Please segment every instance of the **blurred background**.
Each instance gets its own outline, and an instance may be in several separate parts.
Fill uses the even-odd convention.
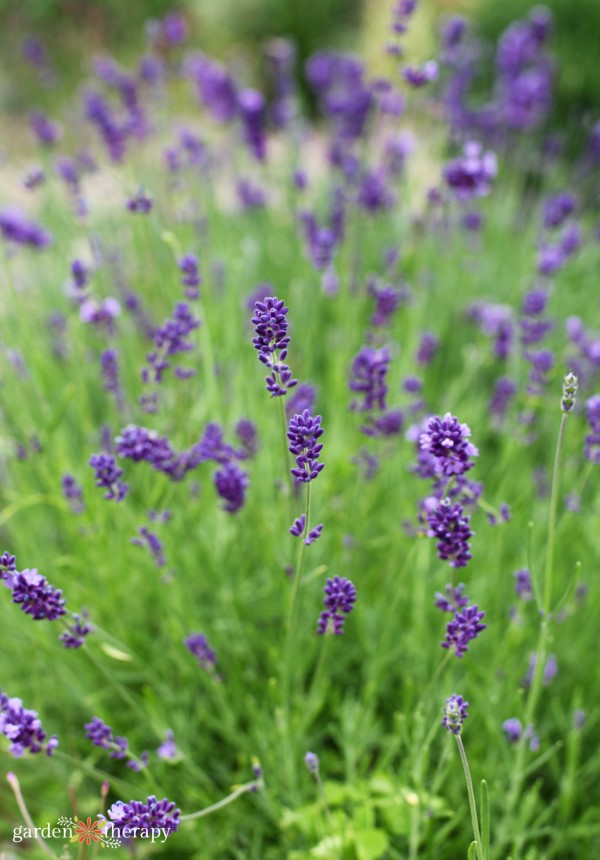
[[[321,48],[356,50],[367,59],[372,73],[389,68],[390,59],[384,52],[393,0],[379,0],[189,0],[175,4],[168,0],[0,0],[0,114],[16,117],[36,103],[49,109],[74,94],[94,55],[113,54],[126,66],[140,56],[152,21],[171,11],[183,14],[188,25],[188,45],[242,67],[259,86],[261,82],[264,44],[275,36],[288,36],[296,40],[300,71],[308,55]],[[600,106],[600,74],[597,69],[598,43],[600,36],[600,0],[547,0],[545,4],[552,12],[554,20],[553,50],[559,67],[554,122],[559,125],[589,117],[592,123]],[[489,63],[492,67],[494,42],[510,21],[523,16],[537,3],[526,0],[421,0],[417,24],[410,34],[409,50],[418,61],[435,54],[436,26],[442,16],[465,13],[489,44]],[[43,88],[32,62],[41,44],[48,57],[48,75]]]

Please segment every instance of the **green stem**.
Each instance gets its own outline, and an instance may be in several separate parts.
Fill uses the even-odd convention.
[[[288,473],[293,483],[293,478],[289,471],[289,457],[287,435],[287,428],[288,426],[283,396],[278,396],[279,406],[279,412],[281,428],[281,434],[283,446],[283,453],[284,473]],[[279,383],[281,382],[278,374],[276,374]],[[274,358],[277,363],[279,358]]]
[[[311,506],[311,482],[309,481],[306,486],[306,496],[305,523],[303,532],[300,538],[301,541],[298,554],[298,559],[294,576],[294,580],[287,621],[288,639],[291,635],[298,598],[299,588],[303,567],[305,547],[306,547],[305,541],[309,530],[309,526]]]
[[[460,734],[455,735],[465,775],[471,815],[474,837],[477,844],[477,855],[480,860],[486,860],[481,851],[482,846],[482,842],[480,834],[473,785],[468,762]]]
[[[233,802],[239,797],[246,793],[255,791],[262,786],[256,781],[252,781],[238,787],[230,794],[216,803],[206,808],[190,814],[181,816],[181,821],[192,820],[204,817],[225,807]]]
[[[557,507],[560,482],[560,470],[567,413],[563,413],[561,420],[555,453],[548,524],[548,541],[544,572],[542,618],[533,676],[526,704],[524,720],[524,729],[533,724],[536,709],[541,692],[550,630],[549,625],[552,594],[554,551]],[[506,822],[511,817],[519,797],[524,777],[524,764],[527,746],[527,739],[523,730],[518,743],[517,756],[511,787],[506,806]]]

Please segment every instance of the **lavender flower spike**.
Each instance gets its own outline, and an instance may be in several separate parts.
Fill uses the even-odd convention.
[[[470,458],[478,455],[479,451],[468,439],[471,435],[471,431],[467,424],[459,423],[458,419],[449,412],[444,415],[443,419],[438,416],[433,416],[427,423],[426,432],[420,436],[420,449],[429,452],[436,460],[437,471],[443,476],[461,475],[472,468],[474,464]]]
[[[0,690],[0,732],[11,741],[10,752],[16,757],[21,757],[27,749],[34,755],[44,750],[49,757],[53,751],[58,745],[58,739],[54,736],[46,740],[46,734],[35,711],[23,708],[22,700],[18,698],[9,698]]]
[[[456,656],[461,658],[468,649],[469,642],[476,638],[481,631],[485,629],[487,625],[480,623],[485,614],[483,611],[478,611],[477,605],[458,610],[452,620],[448,623],[446,631],[446,639],[440,644],[443,648],[453,650]]]
[[[127,803],[119,801],[111,806],[107,811],[108,819],[103,831],[118,838],[125,832],[139,836],[144,830],[151,833],[161,830],[166,836],[177,831],[180,821],[180,811],[174,803],[165,798],[159,801],[155,796],[149,796],[146,802],[132,800]]]
[[[572,412],[575,406],[577,390],[578,388],[578,379],[576,375],[570,372],[564,376],[563,391],[563,396],[561,402],[561,408],[564,413]]]
[[[115,459],[112,455],[102,454],[95,454],[90,457],[89,463],[96,471],[96,486],[107,490],[104,497],[108,500],[116,500],[118,503],[124,499],[128,491],[128,485],[119,480],[123,474],[123,470],[117,467]]]
[[[334,635],[342,635],[345,619],[344,614],[352,612],[356,598],[356,588],[350,580],[337,576],[328,579],[324,589],[325,593],[324,601],[326,609],[321,613],[317,628],[317,633],[322,634],[326,633],[331,623]]]
[[[287,356],[287,348],[291,338],[287,335],[288,328],[287,317],[288,310],[283,301],[275,297],[266,297],[261,301],[256,302],[252,322],[255,327],[254,348],[259,352],[259,360],[271,370],[271,374],[266,377],[266,386],[272,397],[285,395],[288,389],[296,385],[298,381],[293,379],[288,365],[284,363]]]
[[[457,735],[461,734],[462,726],[468,715],[468,704],[461,695],[453,694],[446,701],[443,710],[443,714],[442,725],[453,734]]]
[[[289,450],[296,458],[297,467],[290,470],[291,474],[299,483],[307,483],[315,479],[325,466],[317,461],[323,446],[318,440],[324,432],[321,426],[321,416],[312,417],[306,408],[301,415],[297,414],[292,417],[289,423],[287,436],[290,443]]]

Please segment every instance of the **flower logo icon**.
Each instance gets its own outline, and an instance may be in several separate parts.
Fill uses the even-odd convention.
[[[77,841],[81,844],[91,845],[93,840],[94,843],[103,843],[105,839],[103,831],[104,822],[96,820],[92,821],[91,817],[88,817],[86,822],[74,818],[76,823],[73,836],[71,838],[71,842]]]

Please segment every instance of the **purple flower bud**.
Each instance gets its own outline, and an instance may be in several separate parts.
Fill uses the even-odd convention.
[[[459,695],[454,694],[446,700],[443,710],[443,715],[442,724],[447,730],[456,735],[461,733],[463,723],[468,717],[468,703]]]

